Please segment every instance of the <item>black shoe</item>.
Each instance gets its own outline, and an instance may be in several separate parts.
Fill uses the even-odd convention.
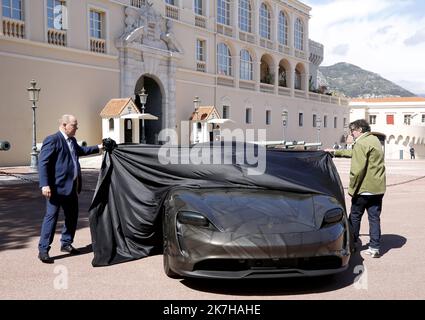
[[[54,261],[49,255],[47,252],[39,252],[38,258],[44,263],[50,264],[54,263]]]
[[[72,255],[76,255],[81,254],[81,252],[73,247],[72,245],[66,245],[61,247],[61,252],[66,252]]]

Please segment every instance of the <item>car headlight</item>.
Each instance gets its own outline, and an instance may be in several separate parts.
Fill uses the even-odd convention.
[[[207,227],[210,225],[209,220],[201,214],[197,212],[191,211],[179,211],[177,218],[178,222],[182,224],[187,224],[196,226]]]
[[[323,221],[322,226],[323,227],[329,226],[337,223],[341,221],[343,217],[343,210],[340,208],[336,208],[330,210],[325,213]]]

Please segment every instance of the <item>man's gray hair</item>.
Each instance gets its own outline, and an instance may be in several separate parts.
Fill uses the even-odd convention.
[[[60,126],[64,123],[68,124],[69,123],[71,122],[71,118],[76,118],[72,115],[67,114],[63,115],[62,116],[58,121]]]

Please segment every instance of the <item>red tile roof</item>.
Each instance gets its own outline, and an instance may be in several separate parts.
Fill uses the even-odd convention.
[[[106,105],[103,109],[100,114],[100,116],[105,118],[110,117],[116,117],[120,115],[125,107],[130,103],[130,104],[133,108],[135,113],[139,113],[138,109],[137,108],[132,99],[133,98],[125,98],[121,99],[111,99]]]

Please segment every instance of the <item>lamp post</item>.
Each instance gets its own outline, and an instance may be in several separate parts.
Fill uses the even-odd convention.
[[[321,122],[322,122],[321,117],[320,115],[317,115],[316,121],[317,133],[317,143],[320,143],[320,138]]]
[[[41,89],[40,88],[36,88],[36,82],[34,79],[30,82],[31,86],[31,87],[27,88],[27,89],[29,96],[29,101],[33,102],[32,103],[33,119],[32,129],[33,127],[33,140],[32,145],[31,160],[30,169],[35,172],[39,171],[38,170],[38,155],[36,143],[36,111],[35,113],[36,107],[36,103],[39,99],[39,93]]]
[[[195,99],[193,100],[195,112],[195,117],[196,121],[194,122],[193,129],[194,135],[193,140],[194,138],[194,143],[198,143],[199,142],[198,127],[197,129],[198,123],[198,109],[200,105],[201,101],[198,96],[195,96]]]
[[[142,103],[142,114],[146,113],[145,112],[145,106],[147,99],[148,94],[145,91],[144,87],[143,87],[139,94],[141,105]],[[146,143],[145,132],[145,121],[143,117],[142,119],[142,136],[141,143],[145,144]]]
[[[288,117],[288,112],[286,111],[282,111],[282,116],[283,132],[283,139],[281,140],[285,141],[286,137],[285,130],[287,125]]]

